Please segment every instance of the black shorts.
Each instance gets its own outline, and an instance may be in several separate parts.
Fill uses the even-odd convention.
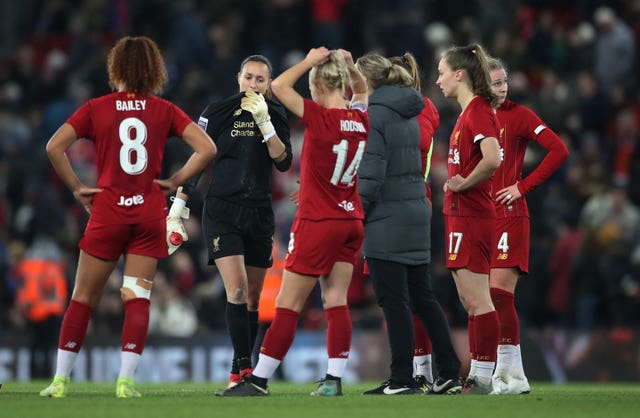
[[[204,205],[202,222],[204,235],[207,244],[209,260],[208,264],[213,265],[215,259],[235,255],[244,255],[246,265],[264,268],[269,268],[273,265],[272,251],[275,228],[273,210],[271,206],[261,207],[247,207],[215,198],[207,198]]]

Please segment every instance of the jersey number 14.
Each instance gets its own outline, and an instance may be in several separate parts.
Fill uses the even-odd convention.
[[[364,152],[365,146],[365,141],[359,141],[357,149],[352,161],[346,169],[344,169],[346,164],[349,143],[346,139],[342,139],[339,144],[334,145],[332,149],[333,153],[337,154],[336,162],[330,182],[334,185],[338,185],[338,183],[349,186],[349,187],[354,185],[353,178],[356,176],[358,168]]]

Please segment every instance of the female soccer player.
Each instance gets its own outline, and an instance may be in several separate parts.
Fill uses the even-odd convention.
[[[272,67],[268,59],[260,55],[253,55],[243,59],[237,77],[239,92],[231,97],[208,105],[200,117],[198,124],[214,139],[219,151],[214,162],[212,175],[203,210],[202,223],[209,256],[209,264],[215,264],[224,283],[226,294],[226,322],[234,352],[227,387],[235,386],[252,371],[251,355],[258,330],[258,312],[259,300],[267,270],[272,264],[272,249],[275,226],[271,195],[271,180],[273,167],[282,172],[290,169],[292,157],[287,118],[283,107],[279,103],[264,97],[270,95]],[[194,178],[187,183],[178,198],[186,199],[194,189],[198,179]]]
[[[306,127],[301,157],[300,184],[298,199],[298,208],[290,234],[287,257],[281,286],[276,303],[276,315],[266,334],[253,375],[240,384],[225,391],[222,396],[268,396],[267,382],[281,362],[293,342],[299,315],[310,293],[319,281],[322,291],[322,299],[328,322],[327,335],[328,369],[325,378],[311,395],[318,396],[342,396],[341,382],[350,350],[352,329],[347,300],[347,292],[363,239],[363,211],[357,191],[357,169],[365,148],[369,126],[365,81],[356,68],[348,51],[332,51],[321,47],[310,50],[304,60],[290,68],[273,81],[272,88],[275,95]],[[293,89],[294,83],[310,69],[309,84],[312,100],[305,99]],[[350,80],[353,93],[350,105],[343,99]]]
[[[495,394],[516,394],[529,393],[530,387],[524,372],[520,351],[520,330],[518,317],[514,303],[514,294],[519,275],[528,273],[530,229],[528,208],[524,195],[546,180],[558,169],[568,156],[568,150],[560,138],[532,111],[526,107],[507,100],[508,80],[506,69],[500,59],[490,58],[488,62],[493,92],[498,96],[500,105],[497,110],[497,115],[503,130],[502,147],[503,161],[493,177],[493,188],[496,212],[496,228],[494,253],[492,260],[489,280],[491,297],[499,318],[500,332],[496,366],[493,378],[493,389]],[[548,154],[536,168],[525,178],[521,177],[525,152],[530,141],[535,141],[548,150]]]
[[[47,143],[46,150],[55,171],[90,215],[84,234],[79,243],[80,253],[72,298],[64,316],[59,339],[56,373],[53,382],[39,394],[46,397],[65,397],[72,367],[84,340],[93,310],[100,300],[106,282],[123,254],[125,265],[121,291],[125,312],[122,334],[122,350],[120,371],[117,379],[116,394],[118,398],[141,397],[133,386],[133,377],[144,347],[148,329],[150,294],[158,260],[167,256],[166,225],[167,208],[164,192],[170,193],[189,178],[200,172],[216,154],[215,144],[180,108],[156,96],[167,81],[167,74],[163,59],[155,42],[146,37],[124,37],[115,44],[108,56],[109,84],[116,92],[87,101],[57,131]],[[67,159],[66,150],[80,137],[94,142],[98,158],[98,179],[96,187],[89,187],[81,183]],[[166,180],[159,180],[165,144],[170,136],[179,136],[195,151],[183,167]]]
[[[495,364],[499,330],[498,318],[489,293],[489,274],[492,251],[494,247],[495,211],[492,195],[491,177],[500,164],[500,126],[494,110],[498,103],[498,98],[491,89],[486,57],[482,48],[476,44],[468,46],[451,48],[445,52],[438,65],[438,78],[436,82],[446,97],[456,99],[461,107],[461,113],[450,137],[448,157],[448,179],[444,184],[445,196],[444,200],[446,265],[452,273],[461,302],[469,315],[468,330],[472,365],[471,372],[463,390],[463,394],[488,394],[492,391],[491,378]]]

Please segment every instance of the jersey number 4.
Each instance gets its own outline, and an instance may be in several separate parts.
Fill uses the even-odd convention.
[[[122,144],[119,155],[120,165],[124,172],[130,175],[137,175],[141,173],[146,169],[148,161],[148,152],[144,145],[147,138],[147,130],[146,125],[139,119],[134,117],[130,117],[123,120],[119,126],[119,138]]]
[[[509,251],[508,236],[508,232],[503,232],[501,235],[497,245],[497,249],[501,251],[503,253],[508,253]]]
[[[345,171],[345,168],[349,144],[346,139],[342,139],[339,144],[333,145],[333,153],[337,154],[336,162],[330,182],[334,185],[338,185],[338,183],[349,186],[349,187],[354,185],[353,178],[356,176],[358,168],[364,152],[365,146],[365,141],[359,141],[357,149],[353,159]]]

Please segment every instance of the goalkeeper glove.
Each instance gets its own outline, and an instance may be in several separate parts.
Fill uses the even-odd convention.
[[[245,96],[241,100],[241,107],[242,109],[251,113],[264,138],[263,142],[268,141],[271,137],[275,136],[275,130],[268,112],[268,107],[263,95],[250,89],[245,92]]]
[[[168,248],[168,254],[171,255],[179,248],[184,241],[188,241],[188,236],[184,227],[182,219],[189,219],[189,208],[185,206],[186,202],[182,199],[175,197],[172,204],[168,215],[166,219],[166,232]],[[182,190],[182,186],[178,188],[178,193]]]

